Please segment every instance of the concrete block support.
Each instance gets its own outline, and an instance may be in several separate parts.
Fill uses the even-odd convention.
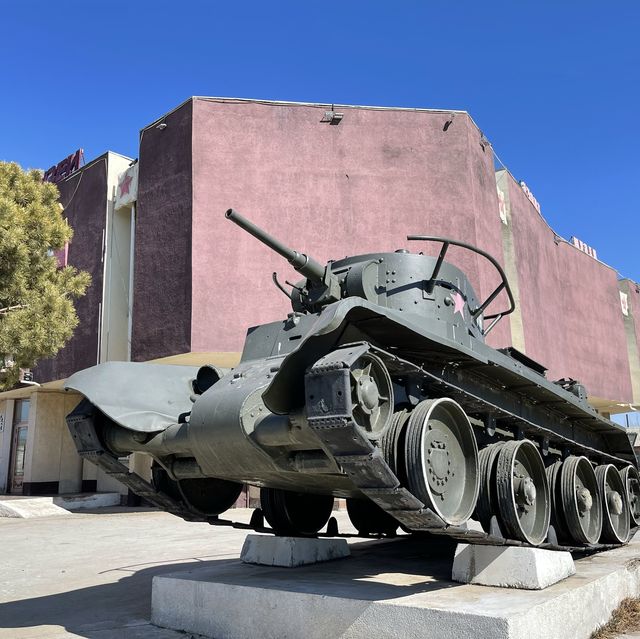
[[[489,546],[459,544],[456,549],[452,572],[452,579],[458,582],[482,585],[533,590],[543,589],[574,574],[575,570],[573,558],[569,552],[550,551],[536,548]]]
[[[293,567],[323,562],[347,557],[351,554],[346,539],[284,537],[278,537],[270,535],[259,535],[251,534],[246,537],[241,554],[241,562],[270,566]]]

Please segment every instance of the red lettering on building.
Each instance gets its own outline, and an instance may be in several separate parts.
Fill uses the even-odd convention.
[[[46,171],[43,177],[43,181],[47,182],[58,183],[79,169],[84,157],[83,149],[78,149],[77,151]]]

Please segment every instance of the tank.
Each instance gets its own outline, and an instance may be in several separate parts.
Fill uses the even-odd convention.
[[[544,367],[513,348],[494,350],[484,340],[495,324],[514,310],[513,296],[501,265],[488,253],[452,238],[409,236],[425,253],[406,250],[350,256],[324,265],[282,243],[230,208],[225,217],[287,260],[303,279],[283,285],[273,273],[273,283],[290,301],[291,311],[283,320],[249,328],[240,362],[234,369],[110,362],[74,374],[65,385],[85,397],[66,419],[79,453],[148,501],[185,519],[300,536],[337,533],[335,522],[328,526],[335,498],[345,498],[350,519],[360,535],[394,535],[399,531],[445,535],[468,543],[527,545],[556,549],[602,549],[627,542],[640,520],[640,488],[635,454],[625,430],[591,409],[584,386],[574,379],[549,380]],[[468,250],[494,267],[499,284],[488,297],[480,299],[465,273],[447,259],[451,247]],[[245,483],[260,487],[260,505],[247,526],[219,516],[235,503]],[[125,458],[136,451],[153,457],[151,482],[128,470]]]

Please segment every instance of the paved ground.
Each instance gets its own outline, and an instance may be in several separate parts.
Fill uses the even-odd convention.
[[[195,561],[220,564],[238,558],[246,532],[196,523],[188,523],[170,515],[152,510],[104,509],[58,516],[29,519],[0,518],[0,538],[3,544],[0,559],[0,639],[60,639],[72,637],[91,639],[184,639],[184,634],[157,628],[147,623],[150,616],[151,582],[154,575],[172,573],[193,568]],[[447,581],[452,545],[438,560],[433,558],[439,580]],[[338,512],[341,531],[351,532],[345,512]],[[233,519],[249,521],[251,510],[236,510]],[[423,590],[432,587],[421,578],[412,587]],[[358,580],[371,581],[367,575],[361,575]],[[640,633],[632,633],[631,637],[640,638]]]
[[[0,538],[2,542],[2,558],[0,566],[0,638],[5,639],[83,637],[93,639],[166,639],[185,636],[179,633],[161,630],[149,625],[152,576],[196,562],[214,559],[230,559],[238,556],[245,536],[244,532],[197,523],[188,523],[166,513],[113,509],[37,519],[16,519],[0,518]],[[248,521],[250,511],[237,511],[238,517]]]
[[[73,637],[92,639],[185,639],[183,634],[149,626],[152,576],[191,567],[194,562],[233,559],[239,556],[246,532],[200,523],[190,523],[165,513],[149,510],[103,509],[59,516],[28,519],[0,518],[0,538],[3,544],[0,559],[0,639],[59,639]],[[235,510],[234,519],[248,522],[251,510]],[[343,530],[348,527],[345,512],[337,514]]]

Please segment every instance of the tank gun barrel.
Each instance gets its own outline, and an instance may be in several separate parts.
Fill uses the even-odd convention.
[[[244,217],[235,210],[230,208],[225,212],[225,217],[230,220],[267,246],[286,259],[293,267],[297,271],[310,280],[316,282],[322,282],[325,272],[325,267],[307,255],[294,250],[288,247],[277,239],[273,237]]]

